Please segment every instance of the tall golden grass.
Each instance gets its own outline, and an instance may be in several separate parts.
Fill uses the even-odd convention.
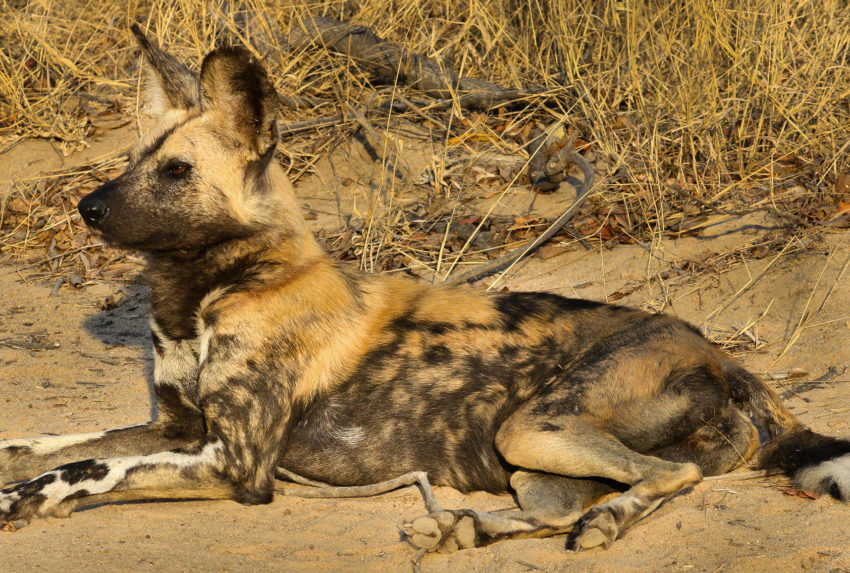
[[[475,153],[492,148],[523,153],[522,127],[561,120],[578,132],[601,179],[594,207],[602,220],[614,213],[624,235],[638,241],[686,229],[685,219],[720,211],[766,208],[793,233],[819,226],[848,201],[850,130],[850,8],[839,0],[691,0],[687,1],[579,0],[327,0],[276,2],[253,0],[205,3],[190,1],[0,0],[0,151],[27,137],[53,138],[71,149],[93,132],[92,115],[107,108],[132,115],[135,98],[137,53],[129,32],[130,23],[138,22],[172,53],[193,64],[223,38],[240,40],[263,54],[282,95],[310,97],[318,105],[283,110],[283,122],[335,115],[347,105],[363,106],[376,89],[350,60],[317,46],[290,50],[272,30],[284,33],[315,13],[367,26],[386,39],[433,58],[460,73],[512,87],[546,87],[546,94],[517,102],[502,112],[505,124],[489,138],[475,138]],[[456,106],[427,112],[448,128],[444,141],[481,127]],[[290,144],[307,169],[319,131],[301,133]],[[247,31],[233,25],[244,13],[263,16]],[[0,248],[19,252],[21,236],[0,242]]]

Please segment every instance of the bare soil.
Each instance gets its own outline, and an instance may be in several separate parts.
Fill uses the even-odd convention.
[[[818,431],[850,437],[850,302],[850,281],[844,272],[850,253],[846,235],[831,234],[795,253],[752,260],[740,257],[691,273],[683,261],[712,261],[770,228],[771,221],[754,215],[744,218],[718,216],[700,236],[611,249],[577,248],[544,260],[535,258],[519,266],[503,284],[514,290],[545,290],[604,301],[629,291],[617,302],[673,313],[707,329],[712,337],[745,342],[740,360],[754,372],[781,377],[793,368],[803,376],[774,382],[796,414]],[[270,505],[247,507],[231,502],[184,501],[100,506],[75,513],[68,519],[38,520],[18,532],[0,534],[0,571],[92,569],[137,571],[254,570],[411,571],[415,551],[400,538],[401,522],[425,513],[416,488],[406,488],[374,499],[310,500],[278,495]],[[76,290],[65,285],[54,293],[44,278],[26,279],[35,269],[19,266],[0,267],[0,439],[96,430],[142,422],[151,417],[150,377],[152,360],[144,288],[136,284],[88,283]],[[705,482],[675,498],[633,528],[609,549],[567,554],[563,538],[507,541],[450,555],[426,555],[420,565],[422,571],[466,570],[471,571],[850,571],[850,508],[825,496],[814,500],[790,495],[782,478],[742,479],[730,478]],[[329,184],[362,167],[362,154],[349,151],[331,167],[325,160],[295,188],[307,208],[317,213],[315,228],[337,228],[356,191]],[[79,156],[61,158],[44,142],[24,142],[0,157],[0,186],[13,178],[34,177],[65,162],[67,166],[132,143],[135,136],[126,130],[113,132]],[[515,507],[512,497],[435,489],[443,506],[489,510]],[[541,200],[534,211],[548,216],[566,198]],[[121,300],[115,308],[101,310],[109,295]],[[519,193],[511,199],[526,206],[528,197]],[[753,321],[746,335],[732,336]]]

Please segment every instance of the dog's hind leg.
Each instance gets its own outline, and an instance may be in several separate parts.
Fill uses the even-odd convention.
[[[697,464],[672,462],[641,454],[630,449],[611,435],[579,416],[542,417],[534,412],[534,407],[526,407],[512,415],[499,429],[496,440],[498,449],[508,463],[523,468],[576,477],[597,477],[615,481],[630,486],[624,493],[608,502],[593,507],[582,516],[575,525],[568,541],[568,547],[574,549],[585,548],[603,544],[608,546],[631,524],[650,513],[664,501],[684,489],[700,482],[703,476]]]
[[[686,437],[678,442],[652,451],[651,454],[665,460],[676,462],[692,462],[700,467],[704,476],[712,476],[726,473],[748,462],[759,447],[758,431],[747,415],[736,407],[729,407],[727,411],[719,414],[711,421],[707,421]]]
[[[284,495],[313,498],[340,498],[374,496],[410,485],[418,485],[422,493],[426,508],[430,515],[405,524],[404,531],[411,543],[423,550],[448,552],[461,548],[484,545],[508,537],[543,537],[571,530],[570,526],[581,514],[581,510],[587,502],[614,490],[609,485],[593,480],[577,480],[553,475],[519,471],[512,474],[511,483],[516,492],[519,504],[523,511],[490,513],[467,510],[443,510],[438,503],[425,473],[411,472],[388,481],[361,486],[337,487],[310,481],[279,467],[277,472],[279,476],[312,487],[288,487],[283,490]]]
[[[565,515],[580,512],[597,500],[607,495],[620,491],[612,483],[603,480],[572,478],[547,473],[518,470],[512,474],[510,482],[516,496],[518,504],[525,512],[532,512],[541,517],[550,517],[561,520]]]
[[[572,531],[574,525],[583,514],[583,508],[603,496],[617,490],[610,484],[604,481],[591,479],[577,479],[551,474],[519,470],[513,473],[510,481],[520,507],[519,511],[482,512],[468,509],[439,511],[405,524],[404,531],[409,541],[415,546],[428,551],[451,552],[459,549],[486,545],[503,539],[520,538],[541,538]]]

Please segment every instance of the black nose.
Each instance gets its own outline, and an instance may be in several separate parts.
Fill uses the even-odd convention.
[[[105,202],[99,198],[89,195],[80,200],[78,205],[78,209],[85,222],[89,225],[95,226],[104,221],[109,214],[109,209]]]

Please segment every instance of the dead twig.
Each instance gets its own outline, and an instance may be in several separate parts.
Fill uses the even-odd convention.
[[[345,118],[343,114],[337,114],[332,116],[316,118],[302,121],[283,124],[279,126],[279,132],[281,136],[284,136],[307,130],[321,128],[339,124],[344,122]]]
[[[484,264],[477,266],[469,271],[445,279],[443,283],[449,285],[458,284],[475,281],[485,276],[507,269],[523,258],[529,255],[558,233],[575,214],[587,198],[593,186],[594,180],[594,172],[587,160],[573,149],[572,144],[560,150],[555,157],[550,158],[549,163],[553,165],[572,163],[578,166],[583,173],[584,181],[578,190],[574,201],[545,232],[540,235],[527,245],[513,250],[499,258]]]
[[[702,481],[742,481],[756,479],[760,479],[776,475],[781,475],[783,472],[760,470],[729,473],[712,476],[704,477]]]
[[[60,347],[59,342],[40,342],[35,339],[31,338],[28,340],[6,338],[1,340],[0,341],[0,346],[18,350],[38,351],[45,350],[52,350]]]

